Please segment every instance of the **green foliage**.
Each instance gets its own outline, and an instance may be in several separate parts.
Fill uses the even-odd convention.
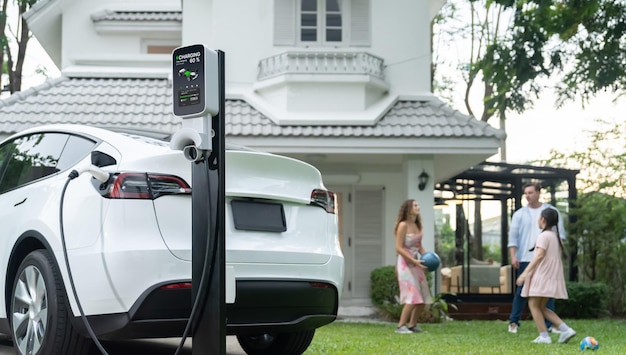
[[[543,163],[547,165],[566,167],[576,167],[581,169],[577,179],[578,197],[569,213],[575,218],[568,226],[568,238],[567,243],[570,249],[576,253],[576,265],[579,269],[578,280],[584,282],[601,282],[610,286],[606,297],[608,310],[615,315],[626,313],[626,257],[626,218],[626,145],[625,141],[626,123],[610,126],[598,120],[599,129],[590,134],[591,142],[587,151],[564,153],[552,152],[552,157]]]
[[[501,257],[500,246],[494,245],[483,245],[483,260],[486,260],[485,261],[490,259],[498,263],[501,263]]]
[[[370,275],[372,304],[377,307],[382,308],[386,308],[390,305],[398,305],[396,298],[400,293],[400,289],[398,287],[398,279],[396,276],[396,268],[392,265],[385,266],[374,269]]]
[[[626,92],[626,72],[623,64],[626,60],[626,54],[622,49],[626,43],[626,3],[622,1],[608,0],[567,1],[523,0],[513,1],[507,0],[495,0],[506,8],[514,11],[510,40],[492,49],[481,64],[485,68],[491,67],[493,73],[490,77],[495,87],[493,98],[506,104],[513,109],[519,110],[524,98],[519,98],[515,90],[531,84],[539,76],[549,77],[554,73],[564,71],[564,79],[558,90],[561,102],[578,96],[586,101],[599,91]]]
[[[599,92],[609,92],[619,95],[626,95],[626,53],[623,49],[626,45],[626,2],[610,0],[563,1],[559,0],[456,0],[447,2],[434,25],[435,53],[439,47],[449,50],[451,46],[449,42],[459,43],[457,47],[467,48],[456,69],[464,68],[465,104],[469,113],[485,122],[496,113],[503,119],[508,111],[521,113],[532,107],[534,101],[545,88],[542,79],[557,77],[561,82],[554,87],[558,96],[557,105],[561,106],[567,101],[579,98],[585,103]],[[476,85],[483,96],[483,114],[474,114],[468,100],[471,87],[481,79],[483,85]],[[434,68],[442,67],[450,58],[436,53]],[[441,82],[441,75],[432,75]]]
[[[452,266],[455,264],[454,254],[455,252],[455,232],[450,225],[448,221],[445,224],[441,225],[440,229],[438,230],[435,247],[435,252],[440,256],[441,262],[441,267]]]
[[[555,302],[556,312],[561,318],[574,318],[578,319],[593,318],[599,318],[607,315],[607,297],[609,289],[604,283],[593,283],[567,282],[567,288],[569,299],[565,300],[559,300]]]
[[[511,21],[501,20],[506,14],[502,12],[503,7],[490,0],[468,1],[460,0],[446,2],[433,25],[433,41],[435,57],[433,63],[433,77],[436,84],[432,86],[437,93],[449,102],[457,101],[449,98],[452,76],[458,82],[462,80],[465,84],[464,101],[468,113],[483,121],[487,121],[495,112],[492,98],[493,86],[485,74],[482,67],[478,65],[486,53],[486,48],[492,45],[496,45],[505,39],[504,35],[511,30],[506,24]],[[483,98],[481,112],[470,103],[470,98],[474,87]],[[449,52],[457,50],[459,57],[454,63],[455,56],[450,56]],[[463,48],[464,52],[458,52],[459,47]]]
[[[447,294],[443,293],[437,293],[433,299],[433,303],[430,307],[430,311],[432,315],[432,323],[438,323],[449,320],[449,308],[458,309],[455,304],[449,303],[444,299]]]
[[[396,275],[395,266],[385,266],[373,270],[370,277],[371,283],[371,299],[373,304],[384,319],[397,321],[400,317],[403,305],[399,303],[399,289]],[[455,306],[447,303],[443,297],[443,294],[437,294],[433,299],[433,303],[418,319],[418,323],[436,323],[447,320],[449,307],[457,308]],[[427,273],[428,280],[432,279],[431,273]]]
[[[626,54],[623,49],[626,42],[626,5],[625,1],[605,0],[598,0],[594,1],[576,1],[577,11],[574,11],[569,23],[571,27],[578,25],[579,31],[572,35],[569,42],[576,46],[573,62],[574,66],[572,70],[567,72],[563,84],[559,88],[559,95],[565,99],[572,99],[576,94],[588,101],[590,96],[602,91],[619,92],[623,95],[626,91],[626,69],[624,65]],[[570,11],[574,7],[569,5]]]
[[[609,308],[612,313],[620,314],[626,311],[624,300],[626,293],[625,285],[626,281],[626,235],[626,200],[597,192],[582,194],[575,203],[576,207],[572,212],[577,216],[577,220],[570,227],[570,242],[578,248],[577,262],[580,280],[600,281],[612,286],[608,296]]]

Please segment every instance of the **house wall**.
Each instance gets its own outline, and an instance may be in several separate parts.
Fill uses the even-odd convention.
[[[396,255],[393,231],[400,206],[406,199],[415,199],[420,205],[423,224],[424,240],[424,246],[427,250],[434,251],[435,217],[433,207],[432,178],[425,190],[420,192],[417,186],[417,177],[421,172],[423,167],[432,177],[432,159],[426,158],[407,161],[403,167],[396,167],[392,169],[379,167],[366,166],[356,169],[358,177],[355,186],[379,187],[384,188],[384,205],[382,211],[384,224],[383,229],[383,260],[385,265],[393,265],[396,261]],[[330,178],[324,180],[326,184],[338,183],[331,177],[343,174],[354,174],[355,169],[340,171],[335,168],[331,173],[322,166],[317,167]]]
[[[430,36],[429,1],[397,0],[392,3],[384,0],[372,0],[372,10],[371,14],[372,22],[372,41],[371,54],[384,58],[386,67],[386,78],[391,85],[390,94],[430,94],[430,67],[431,63],[430,44]]]
[[[123,58],[127,56],[135,56],[140,54],[142,38],[150,37],[149,32],[140,36],[125,34],[114,35],[110,34],[103,36],[97,33],[90,15],[106,10],[139,10],[146,11],[155,10],[176,9],[180,10],[180,1],[174,0],[133,0],[132,2],[120,0],[112,0],[104,2],[96,0],[76,0],[66,3],[63,9],[62,36],[62,68],[76,65],[77,60],[99,60],[113,58]]]
[[[262,1],[234,0],[225,1],[185,0],[183,4],[183,44],[202,43],[211,48],[224,51],[226,56],[226,72],[227,84],[232,86],[253,84],[257,78],[257,67],[260,59],[272,56],[288,50],[303,49],[302,47],[273,46],[273,1],[269,0]],[[430,94],[430,2],[407,0],[395,0],[392,7],[386,0],[371,0],[371,46],[351,48],[384,58],[386,66],[386,79],[391,85],[390,92],[404,95],[419,94]],[[198,29],[198,24],[203,24],[201,32]]]
[[[257,81],[259,60],[290,50],[303,50],[303,47],[273,46],[274,1],[269,0],[263,1],[231,0],[227,1],[185,0],[183,4],[183,45],[201,43],[211,48],[224,51],[226,60],[226,87],[227,95],[243,86],[250,87]],[[371,0],[370,19],[371,46],[339,49],[364,51],[384,59],[386,67],[385,78],[390,85],[390,94],[395,95],[417,95],[430,94],[430,10],[432,1],[396,0],[393,5],[383,0]],[[417,177],[424,167],[433,176],[433,157],[424,157],[394,168],[398,171],[368,172],[368,166],[359,171],[361,186],[385,186],[384,222],[385,241],[393,240],[393,229],[400,204],[407,198],[414,198],[421,204],[424,223],[425,247],[430,250],[434,250],[434,224],[432,184],[424,191],[417,191]],[[386,264],[394,264],[396,255],[393,242],[385,243],[384,260]],[[346,101],[331,103],[325,107],[345,108]],[[311,50],[334,50],[334,48],[315,47]],[[340,95],[328,95],[329,100]],[[351,173],[347,170],[336,173]],[[203,24],[200,31],[198,24]]]
[[[226,76],[228,85],[251,85],[257,80],[258,60],[302,47],[273,46],[274,0],[251,1],[247,0],[216,1],[212,0],[135,0],[131,2],[123,0],[110,0],[105,2],[96,0],[69,0],[60,2],[62,9],[62,68],[72,67],[80,60],[92,61],[138,55],[144,39],[164,40],[163,34],[153,35],[149,33],[131,34],[126,33],[101,35],[97,33],[90,15],[106,9],[110,10],[145,11],[190,9],[183,14],[182,40],[184,45],[202,43],[211,48],[223,50],[226,54]],[[430,13],[431,1],[395,0],[392,7],[385,0],[371,0],[371,6],[371,46],[351,48],[384,58],[386,67],[386,80],[390,85],[390,93],[399,95],[430,94]]]

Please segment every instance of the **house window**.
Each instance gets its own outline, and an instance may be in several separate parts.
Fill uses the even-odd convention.
[[[150,54],[170,54],[179,46],[173,45],[148,45],[146,49],[147,53]]]
[[[181,40],[177,39],[163,39],[143,38],[141,41],[141,53],[148,54],[172,54],[173,50],[181,46]]]
[[[371,46],[370,31],[370,0],[274,0],[274,45],[279,46],[367,46]]]
[[[342,37],[343,29],[342,14],[340,0],[301,0],[300,5],[300,41],[304,43],[327,44],[337,44],[343,41]]]

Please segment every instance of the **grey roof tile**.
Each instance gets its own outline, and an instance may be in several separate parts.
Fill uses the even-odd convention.
[[[116,125],[173,132],[179,129],[182,120],[171,113],[172,98],[170,85],[166,79],[61,78],[46,81],[41,85],[16,94],[0,102],[0,133],[8,134],[33,126],[50,123],[80,123],[92,125]],[[409,100],[399,101],[373,126],[359,125],[282,125],[278,125],[243,100],[226,100],[226,136],[241,137],[426,137],[449,138],[465,137],[472,138],[502,138],[503,132],[485,123],[452,109],[442,102],[436,99],[420,101]]]
[[[110,21],[130,21],[134,22],[143,21],[173,21],[182,22],[182,12],[178,11],[150,11],[146,12],[130,11],[122,11],[105,10],[92,14],[91,18],[93,22]]]

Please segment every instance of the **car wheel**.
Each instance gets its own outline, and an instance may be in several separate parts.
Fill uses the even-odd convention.
[[[316,330],[308,330],[299,332],[272,334],[248,335],[237,335],[238,342],[247,355],[300,355],[309,347]]]
[[[19,267],[16,273],[11,295],[11,331],[15,352],[20,355],[31,354],[36,355],[59,354],[86,354],[89,350],[92,343],[91,339],[86,338],[77,333],[70,320],[71,314],[59,272],[49,252],[45,250],[36,250],[26,256]]]

